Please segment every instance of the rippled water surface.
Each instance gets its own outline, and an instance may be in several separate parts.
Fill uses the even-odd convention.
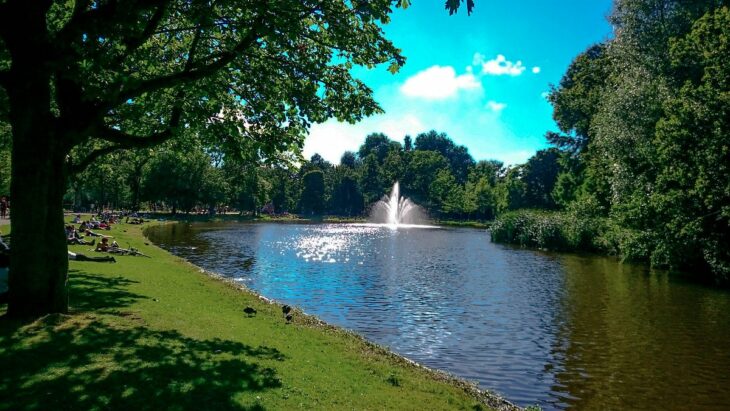
[[[448,371],[500,393],[519,405],[539,404],[545,409],[730,409],[730,293],[675,280],[666,274],[618,263],[610,258],[547,254],[493,244],[484,230],[423,228],[393,229],[363,225],[328,224],[316,225],[226,223],[222,224],[162,225],[149,230],[151,240],[198,265],[241,282],[268,297],[297,306],[329,322],[353,329],[370,339],[423,364]]]

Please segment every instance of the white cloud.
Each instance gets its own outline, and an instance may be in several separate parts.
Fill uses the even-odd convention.
[[[532,73],[536,74],[540,73],[541,69],[539,66],[536,66],[532,68]]]
[[[459,90],[474,90],[481,89],[481,84],[471,72],[457,76],[453,67],[449,66],[444,67],[436,65],[422,71],[407,79],[400,89],[403,94],[410,97],[417,97],[432,100],[438,100],[450,98],[455,96]]]
[[[313,124],[307,137],[302,152],[305,158],[310,158],[313,154],[318,153],[328,161],[338,164],[341,156],[347,150],[356,150],[365,138],[356,128],[349,124],[345,123],[339,123],[333,120],[320,124]]]
[[[497,55],[494,59],[485,61],[485,56],[479,53],[475,53],[473,60],[473,65],[481,67],[481,73],[489,75],[503,75],[518,76],[522,74],[526,68],[520,60],[515,63],[507,60],[505,56],[501,54]]]
[[[489,101],[488,101],[485,107],[492,111],[497,112],[501,112],[507,106],[506,103],[499,103],[495,101],[491,100]]]

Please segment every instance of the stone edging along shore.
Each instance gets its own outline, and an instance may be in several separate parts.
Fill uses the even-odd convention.
[[[385,347],[368,340],[353,330],[330,324],[313,315],[306,313],[297,307],[293,307],[293,311],[297,314],[300,323],[325,331],[344,335],[357,340],[375,353],[383,355],[406,367],[413,367],[424,371],[431,376],[434,380],[444,382],[460,389],[490,407],[500,411],[509,411],[520,410],[520,408],[497,394],[486,390],[480,389],[476,383],[458,377],[445,371],[430,368],[392,351]],[[234,289],[254,296],[264,303],[281,307],[283,304],[264,296],[242,284],[220,274],[206,270],[180,257],[175,256],[181,261],[202,273]],[[142,234],[149,240],[147,236],[147,230],[150,226],[146,224],[142,227]],[[150,245],[155,247],[170,255],[174,255],[159,247],[150,240]],[[177,221],[167,221],[161,224],[173,224]]]

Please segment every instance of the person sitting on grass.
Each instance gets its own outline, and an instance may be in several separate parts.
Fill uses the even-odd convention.
[[[74,228],[72,225],[68,225],[66,228],[67,244],[92,245],[92,247],[95,243],[95,239],[90,242],[83,239]]]
[[[109,251],[109,245],[108,238],[102,238],[101,241],[97,246],[95,251],[101,252],[105,252]]]
[[[113,256],[108,256],[90,257],[80,253],[75,253],[68,250],[68,256],[69,260],[83,261],[104,262],[111,262],[115,263],[116,261]]]

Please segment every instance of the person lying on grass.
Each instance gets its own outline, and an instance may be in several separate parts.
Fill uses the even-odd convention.
[[[69,260],[83,261],[106,262],[117,262],[113,256],[108,256],[90,257],[80,253],[75,253],[68,250],[68,256]]]
[[[101,234],[95,233],[88,229],[87,229],[83,231],[85,235],[85,236],[98,237],[109,238],[113,238],[113,236],[109,236]]]

